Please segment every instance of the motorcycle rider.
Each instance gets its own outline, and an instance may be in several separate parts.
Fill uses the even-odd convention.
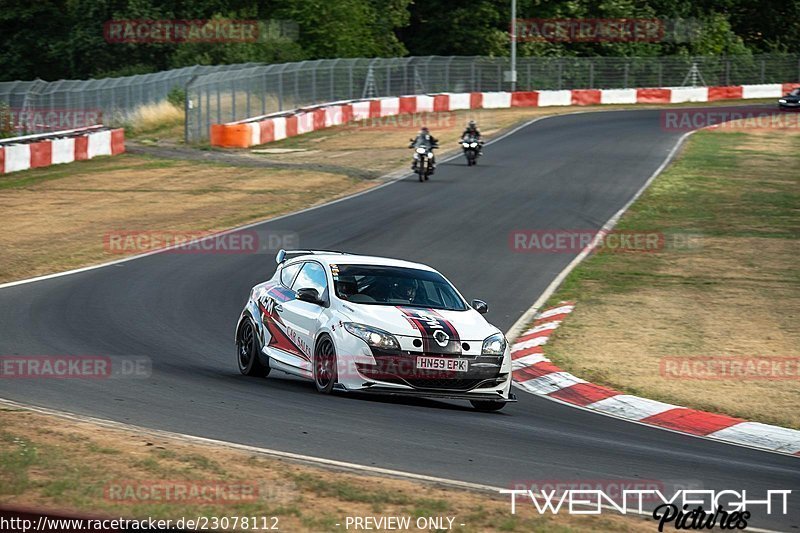
[[[430,163],[431,174],[436,169],[435,157],[433,153],[433,149],[438,147],[438,140],[430,134],[429,130],[426,126],[422,126],[416,138],[410,143],[409,148],[414,148],[423,147],[428,149],[431,152]],[[417,171],[418,158],[415,157],[412,163],[412,171]]]
[[[482,149],[483,143],[480,132],[477,128],[476,122],[474,120],[470,120],[467,125],[461,137],[462,141],[469,137],[473,137],[478,144],[479,148],[478,153],[482,156]]]

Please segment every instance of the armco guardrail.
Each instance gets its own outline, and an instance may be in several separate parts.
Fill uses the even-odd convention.
[[[796,87],[800,87],[800,83],[749,85],[718,87],[697,87],[618,89],[588,89],[545,91],[493,92],[452,93],[377,98],[343,102],[337,102],[234,122],[211,125],[211,144],[215,146],[246,148],[353,121],[415,113],[497,108],[616,104],[708,102],[712,101],[779,97]]]
[[[120,154],[125,151],[123,129],[110,129],[103,126],[94,127],[4,139],[0,139],[0,174],[89,159],[99,156]]]

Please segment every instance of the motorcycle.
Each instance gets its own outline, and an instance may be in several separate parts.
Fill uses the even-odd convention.
[[[473,136],[468,136],[461,139],[459,143],[463,149],[464,154],[466,158],[468,166],[476,165],[482,143],[483,142],[478,140]]]
[[[414,163],[413,167],[414,171],[418,176],[420,182],[426,181],[433,172],[432,160],[433,158],[433,150],[438,146],[422,146],[416,147],[410,146],[415,149],[414,156]],[[411,139],[412,144],[415,139]]]

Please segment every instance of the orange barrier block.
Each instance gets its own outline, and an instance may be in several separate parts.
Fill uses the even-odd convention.
[[[52,142],[48,140],[32,143],[30,145],[30,168],[36,168],[50,166],[52,163]]]
[[[601,104],[601,91],[594,89],[587,89],[585,90],[572,90],[572,97],[571,101],[573,105],[597,105]]]
[[[124,137],[124,129],[120,128],[111,131],[111,149],[112,155],[116,155],[125,152]]]
[[[298,135],[297,120],[297,116],[293,115],[286,117],[286,137],[290,137]]]
[[[534,107],[538,106],[538,92],[534,91],[519,91],[511,93],[511,107]]]
[[[435,95],[433,98],[433,112],[444,112],[450,110],[449,99],[449,95]]]
[[[381,118],[381,101],[376,99],[370,101],[369,113],[369,118]]]
[[[743,94],[743,90],[741,86],[726,86],[722,87],[709,87],[708,92],[708,101],[712,101],[734,99],[741,99]]]
[[[261,144],[264,144],[275,141],[274,128],[274,123],[271,118],[265,120],[259,121],[260,134],[260,138]]]
[[[670,103],[671,99],[671,89],[637,89],[637,103]]]
[[[480,92],[471,92],[470,95],[470,109],[478,109],[482,108],[483,94]]]
[[[88,136],[79,136],[74,138],[75,161],[88,159]]]
[[[415,95],[410,97],[399,97],[399,114],[408,114],[415,113],[417,108]]]

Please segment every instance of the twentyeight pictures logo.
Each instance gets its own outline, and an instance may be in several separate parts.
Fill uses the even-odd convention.
[[[752,515],[751,510],[756,509],[768,515],[778,514],[787,515],[789,508],[797,508],[789,503],[792,490],[767,490],[757,494],[746,490],[708,490],[698,489],[678,490],[673,493],[665,492],[658,488],[624,489],[621,494],[610,494],[602,488],[594,489],[547,490],[543,489],[502,489],[499,493],[510,495],[511,513],[516,514],[518,505],[532,506],[539,514],[557,514],[561,512],[580,515],[598,515],[607,510],[625,515],[630,513],[643,514],[648,502],[655,502],[651,515],[653,519],[658,521],[658,531],[664,531],[665,526],[672,526],[676,529],[712,529],[717,526],[721,529],[745,529]]]

